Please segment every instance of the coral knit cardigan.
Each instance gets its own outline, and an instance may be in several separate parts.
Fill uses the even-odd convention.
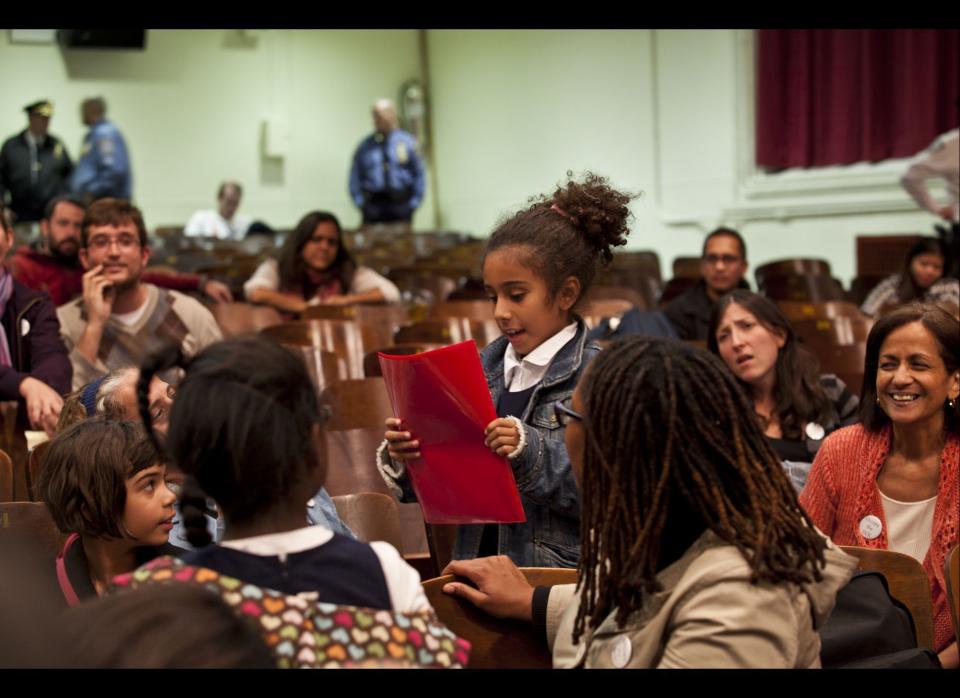
[[[816,455],[807,483],[800,496],[800,502],[815,524],[837,544],[883,549],[888,547],[887,525],[883,511],[877,477],[889,451],[891,440],[891,428],[888,424],[878,432],[870,432],[860,423],[837,431],[828,437]],[[950,432],[941,455],[939,483],[930,546],[923,562],[931,587],[935,632],[935,651],[940,652],[955,639],[947,597],[944,570],[944,558],[957,543],[960,514],[960,497],[958,493],[958,463],[960,459],[960,436]],[[865,539],[859,529],[859,523],[866,516],[871,514],[879,518],[883,527],[880,536],[872,540]]]

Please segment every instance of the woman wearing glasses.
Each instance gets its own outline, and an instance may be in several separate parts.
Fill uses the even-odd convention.
[[[443,591],[466,598],[494,616],[531,620],[551,646],[555,667],[819,667],[819,626],[830,614],[838,591],[853,574],[858,561],[837,549],[814,528],[752,414],[751,404],[721,361],[704,351],[670,340],[636,337],[616,342],[596,358],[573,394],[572,403],[556,408],[567,422],[566,445],[582,495],[580,585],[533,589],[510,561],[502,557],[452,562],[444,572],[469,577],[479,588],[453,581]]]

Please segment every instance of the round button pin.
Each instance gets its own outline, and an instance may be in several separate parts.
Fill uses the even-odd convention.
[[[813,440],[820,440],[824,438],[825,432],[824,428],[820,425],[816,423],[808,423],[805,428],[805,432],[807,437]]]
[[[632,643],[628,637],[621,635],[614,643],[611,653],[611,661],[615,668],[625,668],[629,662],[632,655]]]
[[[859,529],[864,538],[868,540],[873,540],[880,536],[882,529],[882,524],[879,518],[874,515],[867,515],[859,522]]]

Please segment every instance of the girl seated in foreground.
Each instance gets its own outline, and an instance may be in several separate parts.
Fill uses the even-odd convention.
[[[181,505],[188,542],[199,549],[183,557],[187,563],[286,594],[302,594],[319,601],[401,611],[430,609],[416,571],[386,542],[362,543],[320,525],[308,525],[305,505],[323,485],[327,470],[322,411],[303,362],[281,346],[259,338],[233,338],[211,345],[184,364],[185,372],[170,411],[166,445],[172,461],[185,476]],[[148,395],[153,374],[184,362],[174,346],[169,352],[150,357],[142,368],[137,390],[142,420],[152,435]],[[203,516],[208,495],[215,501],[224,519],[224,535],[214,546]]]
[[[557,404],[557,417],[567,423],[566,444],[581,491],[583,544],[579,585],[533,589],[506,557],[451,562],[444,572],[469,577],[479,589],[454,581],[443,591],[466,598],[493,615],[531,620],[543,630],[553,652],[554,667],[818,667],[820,644],[817,628],[830,614],[838,592],[857,568],[857,560],[838,550],[813,527],[753,414],[752,405],[720,360],[706,352],[672,340],[635,337],[615,342],[595,359],[569,402]]]
[[[173,525],[176,496],[165,484],[165,465],[141,426],[130,422],[93,418],[75,425],[60,433],[49,445],[38,485],[39,491],[58,529],[68,537],[56,560],[56,580],[64,603],[70,607],[102,594],[114,576],[128,572],[159,555],[178,555],[183,552],[167,543]]]

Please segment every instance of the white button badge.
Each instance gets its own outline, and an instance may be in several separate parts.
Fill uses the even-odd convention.
[[[632,643],[628,637],[621,635],[614,643],[611,653],[611,661],[615,668],[624,668],[629,663],[632,653]]]
[[[824,438],[825,432],[824,428],[820,425],[816,423],[808,423],[805,428],[805,432],[807,437],[813,440],[820,440]]]
[[[880,520],[877,516],[871,514],[864,517],[859,524],[859,529],[864,538],[868,540],[873,540],[880,536],[882,529],[882,524]]]

